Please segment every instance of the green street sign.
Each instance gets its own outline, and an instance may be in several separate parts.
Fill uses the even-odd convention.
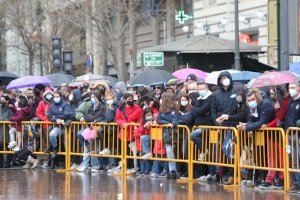
[[[149,67],[147,66],[159,67],[164,65],[164,53],[162,52],[144,52],[143,54],[144,60],[143,58],[144,62],[144,66]]]
[[[136,62],[137,67],[141,67],[142,65],[141,57],[141,53],[137,53]]]

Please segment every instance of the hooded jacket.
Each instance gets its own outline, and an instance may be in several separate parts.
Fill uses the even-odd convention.
[[[196,103],[194,107],[192,107],[192,117],[193,117],[195,121],[195,125],[213,125],[213,122],[211,116],[211,104],[213,95],[212,95],[211,91],[208,90],[207,94],[203,97],[202,98],[200,97],[198,98]]]
[[[21,122],[24,121],[31,119],[31,110],[32,112],[31,106],[27,106],[27,107],[20,109],[22,110],[16,110],[14,107],[13,110],[14,114],[13,115],[10,119],[10,121],[15,122],[16,122],[16,125],[14,127],[18,130],[16,131],[21,131]]]
[[[231,98],[232,94],[233,81],[231,76],[229,72],[225,71],[224,71],[220,73],[217,81],[219,88],[215,93],[212,98],[211,109],[211,115],[212,119],[217,126],[216,119],[223,114],[226,114],[231,115],[236,114],[235,112],[237,105],[237,103],[234,98]],[[226,76],[230,81],[230,85],[229,85],[227,90],[226,91],[220,81],[223,76]]]

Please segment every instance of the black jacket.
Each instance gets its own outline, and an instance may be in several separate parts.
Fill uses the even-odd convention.
[[[291,98],[288,105],[285,120],[285,129],[288,129],[290,127],[296,127],[296,121],[300,119],[300,98],[296,100],[295,100],[292,98]]]
[[[263,124],[267,124],[271,122],[276,117],[276,113],[275,111],[273,102],[272,102],[268,99],[263,99],[263,102],[259,105],[257,107],[257,112],[258,116],[256,117],[250,115],[250,109],[248,109],[248,118],[246,127],[246,131],[251,131],[255,130],[260,129]]]
[[[237,114],[236,111],[237,103],[235,99],[236,98],[231,98],[232,94],[232,90],[233,84],[232,78],[229,72],[225,71],[224,71],[219,74],[218,80],[217,82],[220,89],[217,90],[214,94],[212,98],[211,109],[211,115],[212,119],[217,126],[216,119],[223,114],[225,114],[232,115]],[[230,79],[230,84],[227,90],[224,90],[222,85],[220,82],[220,80],[222,76],[228,76],[226,77]],[[230,121],[225,121],[227,127],[228,126],[233,126]]]
[[[211,116],[211,104],[213,96],[210,90],[206,96],[202,98],[198,98],[198,99],[194,107],[192,107],[192,117],[193,115],[195,125],[213,125],[213,122]]]

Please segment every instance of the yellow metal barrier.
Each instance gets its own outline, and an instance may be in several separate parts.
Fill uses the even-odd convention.
[[[40,155],[46,155],[48,154],[44,152],[44,149],[50,146],[50,140],[49,138],[51,130],[55,127],[59,127],[59,132],[57,138],[57,154],[65,156],[65,169],[69,169],[70,165],[70,162],[68,158],[68,148],[67,150],[68,144],[68,127],[51,122],[39,121],[25,121],[23,122],[22,123],[22,143],[21,148],[28,147],[32,148],[33,154]]]
[[[10,140],[9,137],[9,131],[13,124],[12,122],[8,121],[1,121],[0,124],[0,153],[3,154],[12,154],[13,152],[12,150],[7,147]],[[17,141],[17,143],[20,143],[20,141]],[[18,138],[15,139],[19,140]]]
[[[92,127],[97,130],[97,138],[88,142],[90,142],[90,148],[91,152],[89,155],[92,157],[101,157],[116,158],[123,159],[122,142],[118,137],[120,129],[116,123],[90,123],[72,122],[69,129],[70,132],[69,137],[69,157],[70,162],[71,156],[84,156],[84,147],[80,145],[80,142],[77,136],[78,133],[88,127]]]
[[[151,160],[155,160],[160,161],[182,163],[186,163],[189,170],[190,161],[189,157],[190,153],[190,131],[188,127],[183,125],[178,125],[175,129],[168,125],[161,125],[153,124],[150,128],[150,134],[149,132],[150,140],[150,144],[149,146],[150,152],[153,155],[147,159]],[[141,140],[141,136],[136,137],[136,132],[140,124],[135,123],[131,123],[126,129],[125,139],[123,139],[125,156],[124,160],[125,164],[127,170],[127,159],[142,159],[143,153]],[[167,148],[169,148],[172,155],[168,157]],[[194,174],[189,173],[189,179],[191,180]]]
[[[285,147],[286,153],[286,190],[289,190],[291,185],[293,182],[291,179],[291,173],[300,173],[300,137],[299,132],[300,134],[300,128],[296,128],[292,127],[288,129],[286,133],[286,149]]]
[[[240,149],[239,157],[240,155],[239,170],[239,177],[241,178],[240,174],[242,169],[267,170],[268,170],[268,173],[276,172],[281,174],[284,178],[284,186],[286,187],[285,153],[285,149],[284,149],[286,141],[285,134],[284,130],[280,128],[267,128],[249,132],[243,131],[239,131],[239,136],[240,144],[239,151]]]
[[[237,184],[237,178],[238,172],[237,174],[238,151],[239,143],[237,129],[229,127],[211,126],[197,126],[193,127],[193,131],[201,131],[201,146],[197,147],[195,143],[191,141],[191,152],[190,156],[191,162],[190,173],[193,173],[193,164],[203,164],[211,166],[215,166],[228,167],[233,168],[234,172],[233,176],[234,178],[234,186],[238,185]],[[222,148],[223,143],[226,137],[228,140],[228,145],[232,145],[231,146],[226,156]]]

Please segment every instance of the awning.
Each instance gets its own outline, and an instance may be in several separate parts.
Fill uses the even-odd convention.
[[[164,45],[160,45],[144,49],[143,50],[143,51],[152,52],[167,52],[190,53],[231,53],[235,51],[235,44],[234,40],[231,40],[225,39],[210,35],[204,35],[200,36],[195,36],[191,38],[177,41],[169,43]],[[263,53],[265,52],[261,50],[261,45],[249,44],[241,42],[240,43],[240,52],[243,53],[247,52],[252,53]]]

